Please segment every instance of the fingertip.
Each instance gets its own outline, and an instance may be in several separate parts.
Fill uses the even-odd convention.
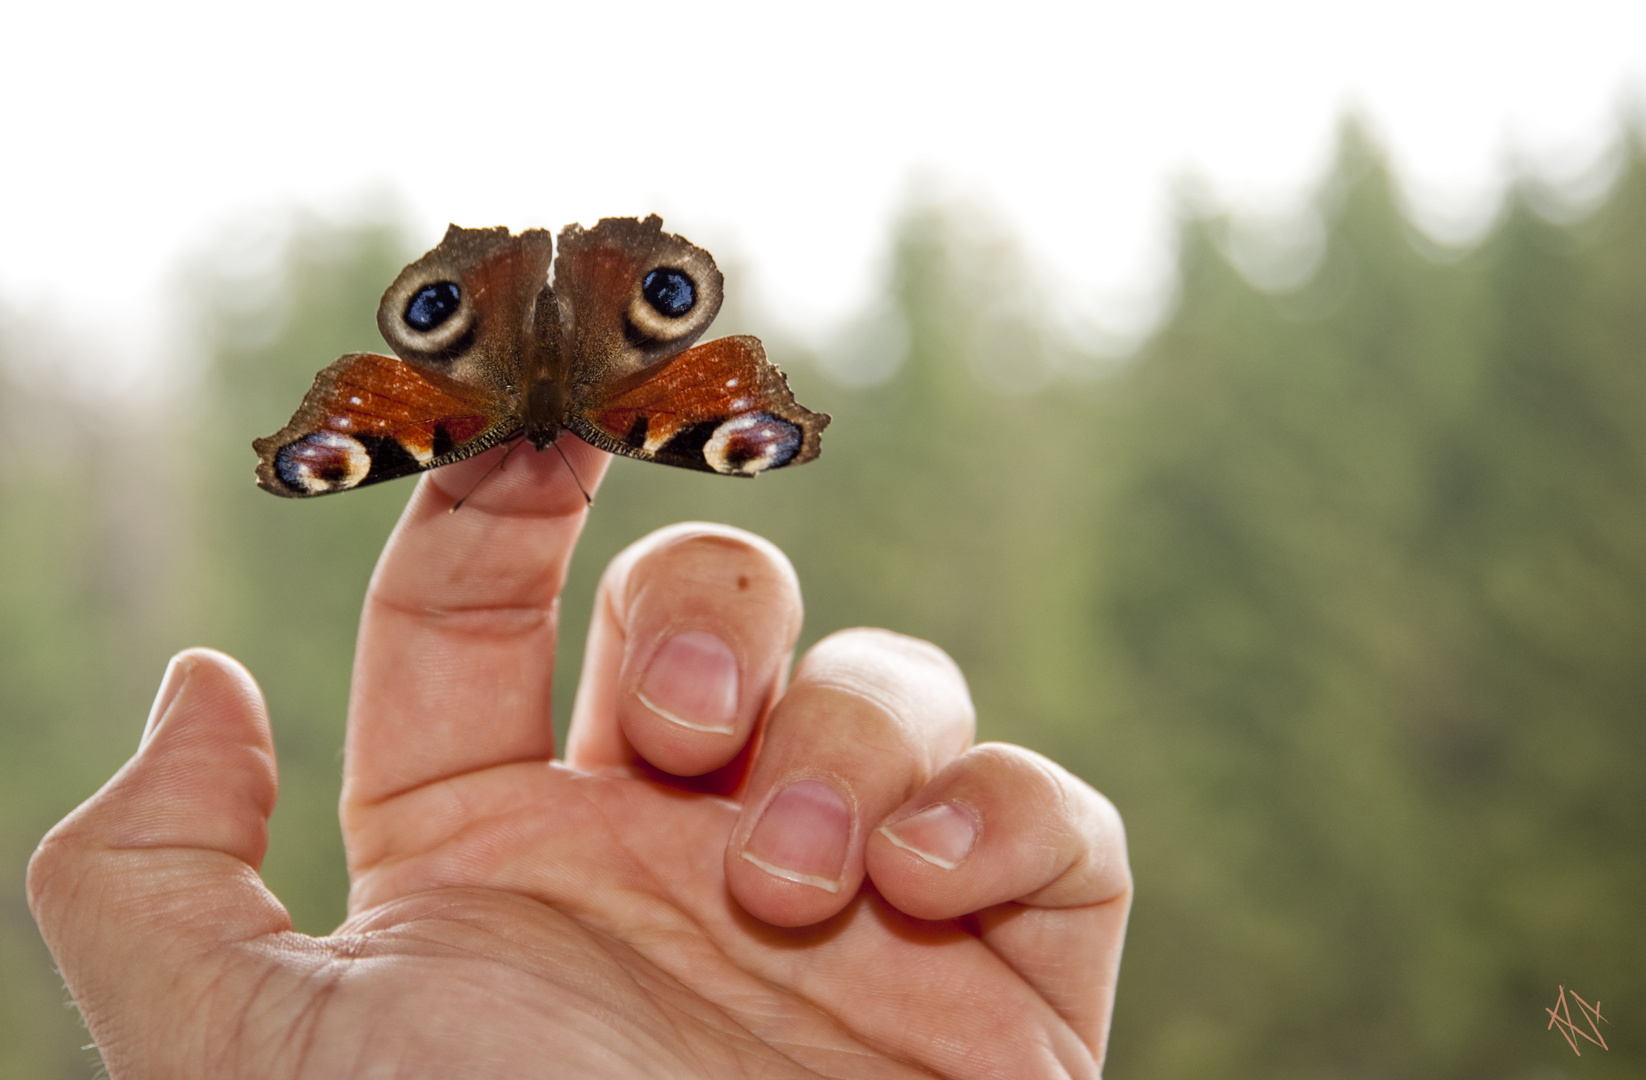
[[[185,653],[179,653],[170,659],[163,675],[161,684],[146,720],[139,742],[139,751],[149,743],[162,717],[166,714],[186,680],[192,667]]]
[[[857,810],[827,777],[805,776],[778,788],[757,809],[749,825],[739,828],[727,850],[726,871],[729,889],[743,910],[769,924],[788,927],[811,925],[834,915],[848,905],[863,875],[860,855],[854,858]]]
[[[1063,908],[1101,904],[1129,893],[1131,885],[1124,830],[1118,811],[1108,799],[1056,764],[1022,747],[983,743],[958,758],[872,833],[864,856],[869,875],[889,902],[909,915],[929,919],[953,918],[1012,901],[1036,907]]]
[[[747,661],[720,636],[708,630],[692,629],[666,636],[648,661],[640,662],[642,670],[632,690],[632,700],[624,700],[618,716],[625,738],[641,758],[671,775],[686,777],[701,776],[730,762],[745,745],[758,710],[743,708],[744,670]]]
[[[955,870],[975,847],[980,833],[980,825],[976,811],[958,800],[949,800],[930,805],[882,825],[877,831],[894,845],[943,870]]]
[[[278,782],[272,736],[261,690],[249,672],[233,658],[209,648],[191,648],[176,655],[169,663],[135,755],[108,784],[57,828],[89,829],[102,845],[116,848],[162,846],[204,847],[228,853],[256,867],[260,862],[267,843],[266,823],[276,803]]]
[[[465,460],[426,473],[417,495],[430,500],[432,509],[448,512],[461,508],[497,513],[572,514],[587,509],[612,457],[566,431],[553,445],[539,451],[521,437]]]
[[[651,533],[617,555],[602,577],[567,748],[567,761],[583,768],[621,768],[640,761],[670,776],[697,777],[725,767],[742,756],[785,676],[803,616],[798,578],[785,555],[766,540],[736,528],[689,521]]]
[[[233,657],[209,648],[195,647],[180,652],[171,662],[160,694],[166,694],[174,665],[179,671],[177,686],[151,731],[146,728],[144,746],[173,738],[178,741],[173,753],[204,756],[201,765],[209,761],[238,773],[243,771],[267,781],[243,789],[265,816],[272,811],[275,798],[276,770],[272,734],[263,693],[251,673]]]
[[[185,695],[194,725],[207,724],[221,725],[224,732],[254,733],[266,742],[270,741],[269,726],[262,693],[255,679],[246,668],[231,656],[210,648],[192,647],[177,653],[168,663],[140,741],[140,748],[149,744],[172,715],[180,711]]]

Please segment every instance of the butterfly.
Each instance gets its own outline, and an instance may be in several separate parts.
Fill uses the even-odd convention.
[[[450,228],[437,246],[404,269],[381,298],[377,325],[396,355],[346,354],[321,372],[291,420],[276,434],[256,440],[258,486],[285,498],[324,495],[437,468],[522,437],[543,450],[567,431],[610,453],[736,477],[813,460],[830,417],[801,407],[755,336],[730,336],[693,346],[721,307],[723,278],[708,252],[663,229],[661,218],[609,218],[586,230],[574,224],[560,232],[558,258],[549,231]]]

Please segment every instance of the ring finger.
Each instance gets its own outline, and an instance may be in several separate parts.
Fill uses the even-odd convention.
[[[976,718],[963,677],[953,662],[935,646],[885,631],[860,629],[837,633],[818,643],[807,655],[768,720],[742,800],[742,812],[728,847],[725,866],[729,887],[744,910],[772,925],[807,926],[839,912],[856,894],[864,873],[864,851],[870,831],[972,743]]]

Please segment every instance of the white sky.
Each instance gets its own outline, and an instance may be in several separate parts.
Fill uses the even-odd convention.
[[[597,4],[445,2],[31,3],[0,4],[0,100],[7,102],[0,154],[0,304],[50,312],[110,344],[115,366],[156,347],[166,274],[226,224],[294,202],[336,211],[394,192],[431,246],[447,223],[522,227],[659,211],[670,227],[747,266],[757,298],[795,332],[821,334],[872,293],[891,222],[918,178],[977,201],[1015,230],[1062,299],[1124,329],[1146,315],[1167,274],[1171,186],[1193,173],[1229,202],[1262,208],[1299,191],[1323,168],[1337,116],[1352,103],[1373,120],[1426,213],[1487,204],[1508,161],[1521,157],[1572,175],[1597,157],[1625,102],[1646,86],[1646,3],[1579,0],[1540,3],[1398,0],[1369,3],[1161,0],[1091,3],[744,3],[710,0]]]

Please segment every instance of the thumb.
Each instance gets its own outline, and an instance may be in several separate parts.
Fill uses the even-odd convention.
[[[207,981],[225,975],[221,965],[200,963],[215,949],[292,928],[286,912],[257,876],[277,787],[273,749],[262,695],[245,668],[221,653],[199,649],[178,654],[169,665],[137,753],[105,786],[48,834],[29,863],[28,891],[31,910],[89,1027],[108,1058],[113,1041],[162,1036],[173,1027],[181,993],[186,1009],[198,1005]]]

